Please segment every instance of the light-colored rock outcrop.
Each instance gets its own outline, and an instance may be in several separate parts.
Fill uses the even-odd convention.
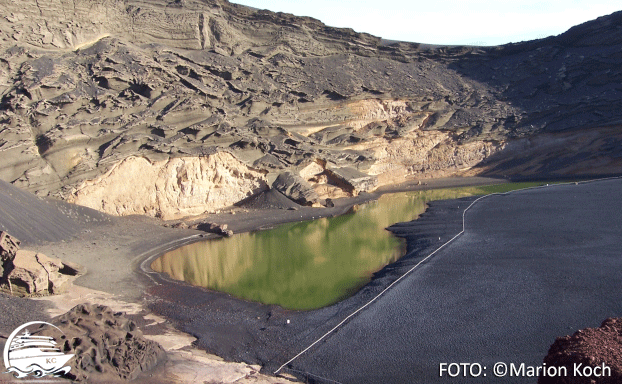
[[[168,220],[190,215],[195,215],[217,210],[230,205],[268,188],[263,174],[247,167],[228,152],[220,152],[209,156],[174,158],[157,161],[151,161],[145,158],[131,156],[121,161],[105,174],[97,179],[86,181],[74,191],[68,199],[71,202],[93,208],[114,215],[143,214]]]
[[[378,178],[372,175],[368,175],[353,168],[347,167],[343,167],[339,168],[331,168],[326,171],[328,178],[332,180],[334,184],[340,186],[343,190],[348,191],[351,195],[355,196],[362,192],[369,192],[374,190],[378,185]]]
[[[18,250],[13,261],[13,268],[7,278],[11,292],[15,293],[30,294],[59,293],[64,285],[70,279],[65,275],[58,272],[63,268],[63,264],[60,260],[48,257],[42,254],[36,252],[25,250]]]
[[[56,294],[62,292],[72,278],[78,274],[78,266],[64,262],[37,252],[19,249],[20,241],[5,232],[0,232],[0,288],[15,295],[37,295]]]
[[[414,131],[404,137],[389,142],[385,139],[380,138],[368,143],[353,146],[354,150],[364,148],[373,152],[377,161],[368,169],[368,173],[377,176],[380,185],[399,183],[414,177],[421,178],[444,177],[463,172],[479,164],[492,155],[503,149],[504,145],[488,141],[473,141],[459,145],[449,133],[440,131],[430,131],[426,132]]]

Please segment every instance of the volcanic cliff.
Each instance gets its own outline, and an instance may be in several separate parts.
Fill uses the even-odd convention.
[[[42,196],[54,196],[113,214],[145,214],[168,219],[221,209],[275,186],[286,195],[295,189],[303,204],[325,204],[325,198],[351,195],[410,179],[473,174],[550,177],[620,173],[622,161],[622,11],[582,24],[556,37],[495,47],[451,47],[387,41],[364,33],[329,27],[314,19],[250,8],[218,0],[26,0],[18,2],[3,0],[0,21],[0,178]]]

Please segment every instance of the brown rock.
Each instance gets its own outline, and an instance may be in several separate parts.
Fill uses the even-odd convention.
[[[6,232],[2,231],[0,234],[0,257],[3,262],[10,259],[12,260],[14,258],[15,254],[19,248],[20,242],[19,240],[13,237]]]
[[[303,178],[288,171],[280,174],[272,185],[273,188],[297,203],[303,205],[312,205],[319,202],[320,199],[318,195],[308,182],[303,179]]]
[[[566,377],[558,376],[539,377],[538,384],[611,384],[622,382],[622,318],[610,318],[605,320],[599,328],[587,328],[576,332],[571,336],[558,337],[552,345],[543,361],[546,366],[565,367],[568,373]],[[574,366],[582,363],[582,367],[600,367],[605,366],[611,368],[611,375],[605,375],[588,377],[574,375]]]
[[[7,277],[10,289],[12,293],[23,294],[31,294],[48,292],[49,288],[48,271],[37,261],[37,252],[22,250],[18,250],[13,261],[13,268]],[[48,268],[53,269],[52,264]]]
[[[5,270],[7,274],[10,272],[10,268],[15,257],[15,255],[19,248],[20,241],[3,231],[4,232],[0,232],[0,283],[5,277]]]
[[[327,169],[326,171],[333,184],[339,186],[343,189],[348,191],[355,196],[362,192],[366,192],[373,191],[378,185],[378,177],[366,174],[350,167],[343,167],[341,168]]]
[[[206,222],[200,223],[193,226],[193,228],[207,232],[213,233],[229,237],[233,235],[233,231],[229,229],[227,224],[221,224]]]
[[[54,294],[62,292],[66,285],[77,272],[76,268],[64,264],[61,260],[49,257],[37,252],[25,250],[18,250],[12,263],[12,267],[6,278],[6,282],[2,286],[13,294],[18,295],[37,295]]]
[[[158,343],[144,338],[142,333],[133,321],[129,319],[122,313],[115,313],[108,307],[97,305],[80,304],[58,318],[54,322],[65,334],[64,342],[61,348],[64,353],[74,353],[76,357],[70,360],[71,370],[68,375],[72,380],[88,382],[94,380],[105,382],[109,379],[119,379],[132,380],[142,373],[152,369],[165,358],[165,351]]]

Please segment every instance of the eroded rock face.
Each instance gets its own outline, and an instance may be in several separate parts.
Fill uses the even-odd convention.
[[[0,282],[6,279],[5,272],[7,275],[10,271],[10,267],[12,264],[16,254],[19,248],[20,241],[15,238],[7,233],[3,231],[0,234]],[[5,269],[5,265],[7,266]]]
[[[29,295],[36,294],[59,293],[64,285],[69,281],[69,276],[63,274],[59,272],[64,266],[60,259],[51,258],[36,252],[24,250],[18,250],[13,261],[13,267],[7,278],[11,292],[15,294],[25,294]]]
[[[543,177],[571,175],[584,171],[606,173],[622,168],[622,132],[618,126],[622,117],[620,12],[580,25],[557,37],[498,47],[439,47],[399,42],[390,43],[368,34],[324,26],[319,20],[253,9],[219,0],[154,1],[120,0],[30,0],[22,2],[0,1],[4,13],[0,20],[0,121],[1,178],[37,194],[69,198],[114,214],[144,213],[169,217],[207,210],[234,200],[198,180],[194,195],[172,185],[177,173],[165,164],[227,152],[271,181],[285,171],[298,175],[312,160],[326,169],[353,169],[377,179],[378,185],[422,178],[488,172],[507,176],[526,173]],[[164,184],[142,188],[141,197],[132,203],[120,189],[110,196],[88,185],[131,168],[136,172],[168,169],[169,175],[152,175]],[[326,173],[303,177],[324,198],[353,194],[325,178]],[[540,164],[555,163],[556,167],[515,166],[524,160],[511,148],[532,147]],[[555,136],[579,133],[595,133],[599,138],[566,145]],[[246,191],[258,192],[256,175],[239,185]],[[176,202],[184,207],[172,213],[166,204]],[[194,205],[209,191],[213,199]],[[542,137],[549,141],[532,146],[531,140]],[[232,189],[236,184],[224,184],[223,188]]]
[[[86,181],[73,192],[68,201],[96,209],[114,215],[144,214],[168,220],[191,215],[196,215],[226,207],[266,189],[267,185],[263,174],[248,168],[229,153],[221,152],[209,156],[174,158],[153,162],[141,157],[129,157],[120,162],[107,173],[97,179]]]
[[[333,180],[333,184],[336,185],[341,186],[341,189],[345,190],[354,196],[358,195],[361,192],[373,191],[377,187],[378,183],[377,177],[368,175],[350,167],[343,167],[341,168],[333,168],[326,171],[328,178]]]
[[[612,384],[622,382],[622,318],[609,318],[604,321],[599,328],[588,328],[575,332],[572,336],[558,337],[549,350],[548,354],[542,362],[548,366],[565,367],[568,373],[568,377],[539,377],[538,384],[586,384],[590,383],[597,384]],[[580,363],[582,367],[599,367],[606,366],[610,368],[610,373],[604,374],[599,369],[597,375],[589,376],[574,375],[574,367]]]
[[[0,268],[0,288],[15,295],[22,296],[54,294],[61,293],[72,279],[78,274],[79,266],[69,263],[65,263],[58,259],[47,256],[37,252],[19,249],[20,242],[5,232],[0,232],[0,253],[2,261]]]
[[[68,363],[71,369],[68,375],[73,381],[88,382],[106,382],[110,380],[118,381],[119,379],[130,380],[134,379],[143,372],[148,372],[166,357],[165,351],[157,342],[145,339],[135,323],[122,313],[115,313],[110,308],[98,305],[80,304],[53,321],[64,333],[64,339],[59,346],[64,354],[76,354]]]

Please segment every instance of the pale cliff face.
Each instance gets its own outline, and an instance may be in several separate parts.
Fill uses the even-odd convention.
[[[168,220],[186,216],[197,215],[229,206],[268,188],[264,175],[247,167],[230,154],[222,152],[203,157],[186,157],[152,162],[142,157],[129,157],[116,164],[110,171],[96,179],[86,181],[75,190],[66,200],[114,215],[123,215],[142,214]]]

